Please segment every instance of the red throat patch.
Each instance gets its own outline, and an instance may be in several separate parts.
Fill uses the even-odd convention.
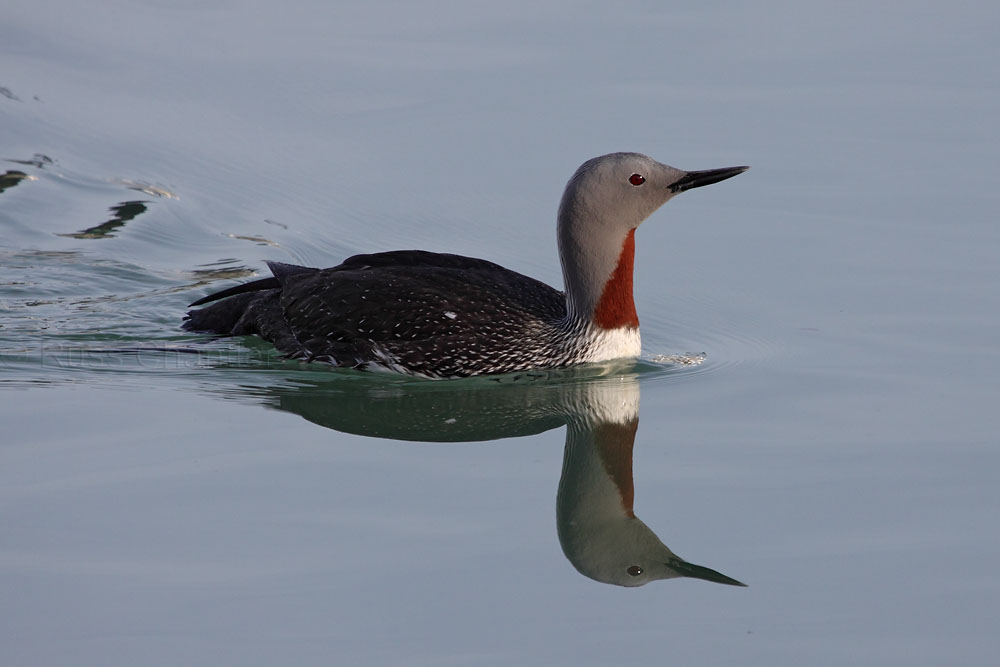
[[[599,445],[599,454],[605,471],[617,487],[625,514],[630,518],[634,518],[633,453],[634,440],[638,425],[638,418],[634,418],[624,424],[600,424],[595,429],[595,440]]]
[[[627,234],[615,269],[605,286],[594,313],[594,321],[600,327],[606,329],[615,329],[625,327],[637,328],[639,324],[633,297],[633,275],[635,242],[634,238],[635,230],[631,229]]]

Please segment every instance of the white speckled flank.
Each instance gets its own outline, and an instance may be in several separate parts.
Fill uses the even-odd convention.
[[[639,356],[641,352],[641,338],[638,328],[629,327],[607,330],[589,323],[567,319],[556,324],[536,323],[535,331],[522,340],[522,347],[501,347],[486,360],[480,359],[474,348],[440,350],[450,358],[451,373],[421,368],[387,346],[374,343],[371,358],[366,360],[357,358],[323,359],[337,365],[351,365],[368,370],[380,370],[431,378],[461,377],[467,374],[462,371],[468,363],[474,363],[487,374],[518,372],[536,368],[560,367],[583,363],[594,363]],[[491,331],[483,331],[485,340],[489,340]]]
[[[640,223],[678,192],[726,179],[746,169],[741,167],[687,173],[635,153],[615,153],[584,162],[567,184],[558,212],[557,235],[565,285],[565,292],[485,260],[413,250],[357,255],[332,268],[320,269],[269,262],[274,277],[236,286],[196,301],[193,305],[222,300],[205,308],[189,312],[185,328],[228,335],[260,335],[290,358],[433,378],[449,378],[510,373],[640,356],[641,342],[632,291],[635,232]]]

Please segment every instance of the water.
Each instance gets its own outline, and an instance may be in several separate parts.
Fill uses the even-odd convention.
[[[0,579],[3,664],[645,664],[984,664],[995,656],[997,465],[997,255],[998,10],[988,3],[808,8],[781,2],[671,8],[634,2],[612,9],[556,3],[479,8],[390,2],[354,8],[315,3],[102,3],[100,8],[58,1],[8,7],[0,36],[0,390]],[[562,186],[580,161],[615,150],[637,150],[684,169],[753,165],[739,178],[677,197],[637,234],[636,283],[645,359],[635,364],[504,380],[434,383],[313,368],[281,361],[265,343],[192,337],[177,327],[187,302],[262,271],[264,259],[327,266],[355,252],[414,247],[481,256],[558,285],[553,218]],[[619,517],[632,493],[635,513],[674,555],[748,584],[746,589],[684,577],[628,588],[596,582],[565,522],[577,497]],[[583,543],[612,564],[632,538]]]

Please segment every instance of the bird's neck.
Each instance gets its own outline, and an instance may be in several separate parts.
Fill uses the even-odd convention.
[[[568,522],[567,530],[574,530],[593,535],[600,531],[598,523],[607,528],[609,522],[622,522],[634,518],[633,447],[639,419],[634,417],[623,422],[582,423],[578,420],[571,420],[568,428],[563,472],[557,497],[558,510],[561,518]]]
[[[621,249],[616,266],[610,277],[605,283],[600,297],[594,310],[593,317],[594,323],[602,329],[637,328],[639,324],[633,297],[633,271],[635,247],[635,230],[631,229],[627,234]]]
[[[559,229],[559,244],[569,316],[575,320],[587,322],[598,328],[606,330],[637,329],[639,325],[633,297],[633,272],[635,249],[634,228],[623,236],[601,231],[602,225],[571,225],[564,219]],[[588,228],[591,232],[585,235],[580,230]]]

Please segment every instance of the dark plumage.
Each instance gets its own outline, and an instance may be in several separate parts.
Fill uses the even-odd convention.
[[[338,266],[322,270],[273,262],[267,263],[275,276],[240,285],[197,300],[192,306],[220,300],[204,309],[190,311],[184,326],[190,330],[229,335],[256,334],[273,342],[277,349],[292,358],[326,361],[338,365],[367,367],[374,365],[430,377],[457,377],[485,373],[506,373],[540,366],[569,351],[557,342],[565,337],[566,302],[564,294],[536,280],[484,260],[422,251],[398,251],[352,256]],[[547,351],[538,347],[542,341],[549,343]]]

